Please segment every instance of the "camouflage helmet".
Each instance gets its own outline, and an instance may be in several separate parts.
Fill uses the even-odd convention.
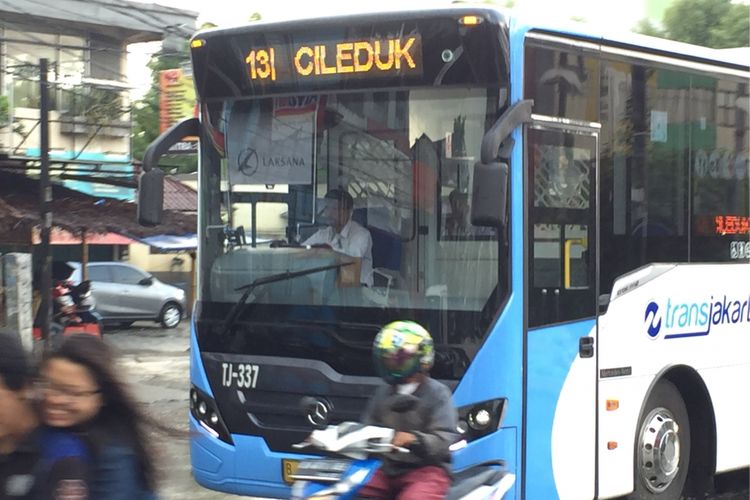
[[[434,350],[432,337],[427,330],[417,323],[410,321],[396,321],[386,325],[380,330],[375,338],[373,346],[373,358],[378,374],[390,384],[397,384],[401,383],[416,373],[429,371],[434,364]]]

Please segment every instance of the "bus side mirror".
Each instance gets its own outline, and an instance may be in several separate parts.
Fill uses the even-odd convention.
[[[143,173],[139,176],[137,204],[137,213],[139,225],[147,226],[157,226],[162,222],[163,208],[164,178],[164,172],[157,168]]]
[[[155,226],[161,224],[163,212],[163,197],[164,175],[158,167],[161,156],[169,152],[170,148],[187,136],[198,136],[200,132],[200,121],[196,118],[188,118],[175,124],[152,142],[145,151],[142,165],[143,173],[139,178],[137,215],[139,224],[146,226]]]
[[[501,228],[507,223],[507,200],[509,173],[508,163],[498,162],[491,162],[487,163],[479,162],[474,165],[471,211],[471,223],[475,226]]]

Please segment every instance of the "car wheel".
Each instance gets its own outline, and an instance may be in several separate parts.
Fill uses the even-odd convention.
[[[646,404],[640,422],[635,453],[635,493],[630,497],[639,500],[676,500],[681,498],[687,477],[691,453],[690,424],[687,408],[679,391],[670,381],[662,379],[654,386]]]
[[[174,328],[179,325],[181,320],[182,314],[181,308],[177,304],[173,303],[168,303],[163,306],[159,318],[159,320],[163,328],[168,329]]]

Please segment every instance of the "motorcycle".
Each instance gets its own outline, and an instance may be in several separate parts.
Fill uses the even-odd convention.
[[[50,338],[54,342],[65,336],[81,333],[101,337],[101,316],[95,310],[95,303],[91,290],[91,282],[87,280],[75,285],[69,280],[74,270],[68,264],[55,262],[52,271],[54,285],[52,291],[52,299],[53,313],[50,328]],[[39,325],[39,315],[33,329],[34,340],[41,340],[41,329]]]
[[[313,458],[302,460],[291,477],[294,481],[291,498],[297,500],[341,500],[356,499],[359,491],[370,479],[381,464],[380,456],[390,453],[408,454],[410,450],[392,445],[395,429],[350,422],[344,422],[313,431],[304,442],[293,445],[298,450],[313,449],[324,454],[326,458]],[[452,485],[446,495],[446,500],[477,500],[502,499],[515,483],[515,475],[505,469],[502,460],[478,464],[455,472]],[[460,441],[451,447],[451,452],[466,446],[465,441]]]

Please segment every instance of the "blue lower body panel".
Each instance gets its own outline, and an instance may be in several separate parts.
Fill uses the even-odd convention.
[[[283,483],[281,467],[281,459],[291,457],[287,454],[277,453],[270,450],[262,438],[254,436],[232,435],[235,446],[230,445],[211,436],[190,415],[190,429],[191,435],[190,446],[192,470],[195,479],[202,487],[242,495],[284,498],[290,497],[290,488]],[[303,458],[303,456],[294,456],[294,458]]]
[[[190,445],[192,469],[195,480],[202,486],[211,489],[242,495],[283,498],[289,498],[292,490],[283,483],[281,464],[282,458],[302,459],[310,456],[274,452],[270,450],[263,439],[257,436],[233,435],[234,445],[227,444],[210,435],[190,416],[190,426],[191,438]],[[466,448],[456,453],[453,465],[458,469],[487,460],[502,459],[506,460],[508,470],[516,472],[517,468],[517,436],[514,428],[505,428],[471,444]],[[517,493],[513,492],[507,497],[516,498]]]

